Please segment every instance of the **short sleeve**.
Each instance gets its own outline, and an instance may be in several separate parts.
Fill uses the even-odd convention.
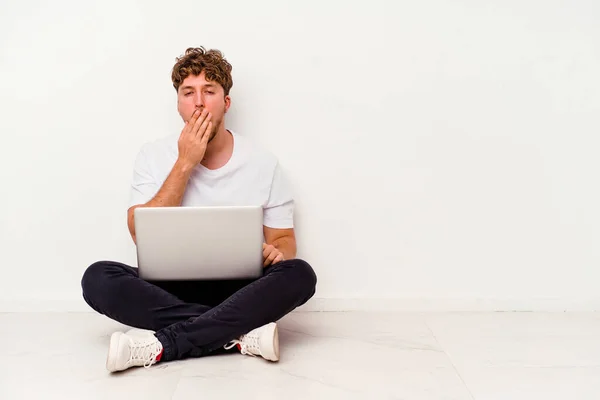
[[[264,225],[271,228],[282,229],[294,228],[293,216],[294,210],[294,202],[290,188],[278,162],[274,171],[273,178],[270,189],[270,195],[267,203],[264,209]]]
[[[137,155],[134,165],[133,175],[130,189],[129,208],[133,206],[146,203],[152,199],[157,193],[159,188],[157,183],[153,176],[150,166],[145,145]]]

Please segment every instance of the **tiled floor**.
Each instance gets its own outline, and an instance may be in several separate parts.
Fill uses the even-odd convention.
[[[294,313],[280,321],[281,359],[277,364],[238,354],[215,356],[154,365],[151,369],[137,368],[112,376],[104,368],[109,335],[124,326],[92,313],[0,314],[0,342],[4,346],[0,356],[0,399],[234,399],[487,399],[600,399],[600,313],[449,313],[445,314],[353,313]]]

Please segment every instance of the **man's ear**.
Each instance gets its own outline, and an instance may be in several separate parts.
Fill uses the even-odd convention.
[[[225,95],[225,112],[226,114],[231,105],[231,98],[228,94],[226,97]]]

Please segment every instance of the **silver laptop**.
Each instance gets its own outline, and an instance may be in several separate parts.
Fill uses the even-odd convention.
[[[138,273],[141,278],[147,280],[203,280],[248,279],[261,277],[263,269],[263,211],[261,206],[221,206],[217,207],[140,207],[134,210],[134,218],[137,247]]]

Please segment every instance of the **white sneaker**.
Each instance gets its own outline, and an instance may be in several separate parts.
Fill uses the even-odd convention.
[[[260,356],[270,361],[279,361],[279,345],[278,332],[276,323],[273,322],[253,330],[246,334],[241,336],[238,340],[234,340],[225,346],[225,349],[230,349],[238,344],[242,354],[254,356]]]
[[[126,333],[120,332],[113,333],[110,340],[109,350],[107,356],[106,367],[110,372],[121,371],[136,366],[143,366],[147,368],[156,363],[162,354],[163,347],[159,340],[149,331],[131,330]]]

